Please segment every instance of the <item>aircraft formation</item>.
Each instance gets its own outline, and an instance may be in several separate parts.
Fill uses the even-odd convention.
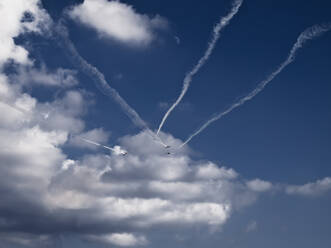
[[[58,44],[65,50],[70,61],[79,69],[93,79],[93,81],[101,92],[115,101],[137,127],[146,131],[153,138],[154,142],[163,146],[169,156],[173,153],[170,150],[171,147],[163,142],[159,135],[162,128],[171,112],[177,107],[187,92],[194,77],[206,63],[211,55],[220,37],[221,31],[229,24],[231,20],[238,12],[244,0],[233,0],[231,9],[226,15],[220,18],[218,23],[214,26],[211,38],[203,55],[188,73],[184,77],[182,89],[178,97],[168,110],[164,115],[156,132],[152,131],[147,124],[139,115],[120,95],[116,90],[109,85],[104,76],[96,67],[88,63],[78,52],[74,45],[69,38],[65,23],[61,18],[56,27],[56,32],[58,36]],[[294,61],[298,50],[304,47],[307,42],[314,39],[331,30],[331,23],[314,25],[301,32],[285,60],[270,74],[262,81],[249,93],[232,104],[229,108],[222,112],[216,113],[186,139],[180,146],[175,148],[176,151],[184,146],[211,124],[220,119],[253,98],[259,93],[264,90],[265,86],[270,82],[290,64]],[[87,139],[82,139],[86,142],[102,147],[111,151],[115,154],[124,156],[128,153],[119,146],[109,147]]]

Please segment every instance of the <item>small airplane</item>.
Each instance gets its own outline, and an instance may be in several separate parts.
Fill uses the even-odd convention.
[[[129,153],[127,151],[123,149],[119,146],[114,146],[114,148],[110,148],[110,150],[112,150],[116,155],[120,155],[125,156]],[[106,148],[109,149],[109,148],[110,147]]]
[[[172,147],[163,143],[162,144],[165,149],[170,149]],[[167,155],[170,155],[172,153],[168,150],[167,151]]]
[[[113,152],[116,155],[120,155],[125,156],[129,153],[127,151],[123,149],[119,146],[114,146],[114,148],[109,147],[104,145],[102,145],[93,141],[83,138],[79,138],[86,142],[97,146],[100,146]]]
[[[164,147],[165,149],[170,149],[172,147],[168,145],[164,145]],[[168,150],[167,151],[167,155],[171,155],[171,152]]]
[[[152,136],[153,140],[163,146],[165,149],[169,149],[172,147],[170,145],[166,145],[158,136],[154,137],[153,135],[153,138]],[[167,155],[171,155],[171,152],[168,150],[167,153]]]

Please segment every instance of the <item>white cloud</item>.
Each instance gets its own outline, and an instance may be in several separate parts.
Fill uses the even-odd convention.
[[[8,188],[11,192],[4,200],[6,208],[17,208],[16,200],[32,202],[36,206],[26,209],[26,215],[35,215],[39,219],[49,219],[45,222],[49,226],[57,226],[58,230],[72,225],[72,218],[79,222],[83,231],[75,229],[78,236],[99,242],[120,246],[134,246],[147,244],[147,237],[133,233],[145,233],[146,229],[154,227],[166,228],[170,226],[190,228],[195,225],[219,228],[226,222],[234,210],[254,202],[257,194],[238,181],[237,174],[233,169],[221,168],[210,162],[193,161],[189,156],[189,151],[184,149],[170,156],[146,133],[142,132],[136,135],[123,137],[119,144],[129,151],[127,157],[101,154],[88,155],[76,160],[69,159],[60,147],[67,141],[67,134],[71,127],[53,128],[45,124],[35,125],[35,114],[44,104],[37,102],[31,107],[28,121],[9,127],[0,127],[0,164],[0,172],[5,178],[0,184],[0,188]],[[82,112],[82,97],[79,92],[69,91],[64,97],[46,105],[54,108],[64,116],[69,113],[79,116]],[[167,134],[162,134],[163,138],[171,145],[179,144],[180,141]],[[85,233],[91,223],[100,229],[100,233]],[[96,138],[101,133],[100,137],[104,138],[103,129],[86,132]],[[70,218],[63,217],[63,211],[70,211]],[[120,225],[122,232],[113,231]],[[16,92],[16,98],[22,97],[22,93]],[[60,224],[52,218],[63,220]],[[41,209],[37,214],[35,209]],[[19,223],[20,219],[14,220]]]
[[[192,161],[185,150],[169,156],[165,152],[163,147],[157,145],[147,133],[142,132],[136,135],[122,138],[120,144],[129,151],[126,157],[111,155],[90,155],[81,160],[76,161],[69,166],[53,177],[47,201],[50,207],[73,209],[97,209],[98,214],[90,217],[104,220],[110,223],[118,223],[130,227],[126,230],[134,230],[139,233],[146,228],[155,226],[166,227],[170,225],[180,226],[189,228],[193,225],[220,227],[227,221],[233,211],[253,202],[258,194],[236,180],[237,174],[233,169],[219,168],[215,164]],[[172,144],[180,142],[169,135],[162,134]],[[154,150],[148,150],[148,146]],[[210,174],[209,170],[215,172]]]
[[[8,79],[4,74],[0,74],[0,98],[1,96],[0,106],[1,114],[7,118],[0,118],[0,127],[15,128],[21,127],[25,123],[30,122],[32,118],[31,110],[35,108],[36,104],[36,100],[29,95],[20,93],[20,88],[13,85],[9,84]]]
[[[85,112],[87,107],[89,103],[86,98],[84,92],[74,90],[70,90],[65,92],[64,96],[55,100],[52,102],[38,103],[36,107],[36,111],[34,112],[35,118],[35,123],[38,123],[43,129],[48,130],[60,130],[68,132],[75,134],[82,132],[85,126],[84,122],[81,118]]]
[[[326,178],[302,185],[290,185],[286,187],[286,193],[292,195],[317,196],[327,192],[331,190],[331,179],[330,177],[326,177]]]
[[[198,168],[197,174],[197,178],[206,179],[217,179],[226,178],[231,179],[236,178],[238,174],[232,169],[226,169],[225,167],[221,167],[221,168],[216,165],[212,163],[208,163],[208,164],[202,166]]]
[[[13,38],[27,31],[39,31],[47,16],[38,6],[38,0],[8,0],[0,2],[3,22],[8,14],[9,26],[1,36],[0,53],[5,49],[9,49],[7,54],[0,54],[0,66],[11,60],[24,65],[15,65],[17,76],[0,74],[0,111],[7,118],[0,118],[0,188],[3,193],[0,206],[1,243],[19,246],[44,247],[52,243],[53,234],[67,230],[81,238],[118,246],[134,246],[148,244],[148,230],[155,227],[168,230],[179,228],[189,229],[195,226],[218,228],[223,226],[235,210],[251,204],[256,200],[258,193],[239,181],[236,172],[232,169],[218,166],[212,162],[196,161],[191,158],[189,148],[173,151],[170,155],[144,131],[134,135],[127,135],[119,140],[119,145],[129,152],[126,157],[106,153],[78,156],[75,160],[66,155],[64,146],[68,141],[69,133],[78,134],[102,143],[107,141],[109,134],[102,129],[85,130],[83,117],[89,104],[85,92],[66,89],[62,96],[47,102],[40,102],[25,91],[25,85],[68,86],[75,84],[74,72],[62,69],[50,73],[45,67],[35,68],[24,48],[14,44]],[[107,19],[110,14],[109,23],[124,22],[120,31],[114,27],[101,31],[124,42],[141,44],[150,42],[153,38],[153,28],[163,26],[159,18],[152,19],[135,13],[131,7],[121,3],[94,0],[75,7],[72,13],[80,9],[89,18],[98,18],[93,25],[100,24],[99,16]],[[162,139],[173,147],[178,147],[182,142],[168,134],[161,133]],[[33,22],[21,23],[21,19],[27,10],[35,17]],[[99,14],[91,16],[91,8],[98,4],[104,5]],[[10,230],[20,230],[23,233],[9,234]]]
[[[70,167],[71,166],[75,165],[75,161],[70,159],[66,159],[68,160],[63,161],[62,165],[62,169],[64,170],[68,170]]]
[[[78,84],[76,77],[77,72],[73,70],[59,68],[52,72],[48,71],[45,65],[38,69],[31,67],[20,67],[15,75],[12,75],[12,80],[24,86],[29,85],[37,85],[63,87],[70,87]]]
[[[2,176],[0,188],[9,190],[15,194],[8,193],[8,195],[2,197],[2,201],[6,203],[1,208],[9,206],[25,198],[29,201],[35,202],[38,206],[43,205],[43,197],[46,193],[47,189],[52,177],[60,167],[61,163],[66,157],[58,147],[66,141],[66,133],[62,132],[45,132],[36,126],[31,128],[27,127],[19,130],[7,130],[0,128],[0,135],[1,139],[0,146],[0,172]]]
[[[102,129],[84,130],[84,123],[82,119],[88,105],[82,92],[67,89],[63,97],[50,102],[42,103],[28,94],[22,92],[22,88],[11,82],[14,78],[0,75],[0,94],[7,103],[0,102],[0,107],[6,114],[6,118],[0,118],[0,173],[3,177],[0,183],[0,189],[10,192],[4,196],[0,211],[0,225],[5,231],[8,223],[20,223],[24,217],[34,216],[40,220],[34,228],[41,230],[52,228],[60,232],[64,229],[71,230],[80,238],[109,245],[133,247],[148,244],[149,230],[156,228],[176,233],[176,229],[189,230],[195,227],[216,230],[222,227],[237,210],[254,203],[260,193],[272,190],[275,186],[269,182],[258,179],[242,182],[238,173],[231,168],[221,167],[211,161],[197,161],[191,158],[189,148],[173,150],[170,157],[163,147],[157,143],[145,132],[120,138],[118,144],[129,152],[126,157],[120,156],[101,151],[92,155],[84,155],[74,160],[66,155],[61,146],[67,142],[68,133],[73,132],[101,143],[106,143],[109,134]],[[331,178],[300,186],[287,186],[286,193],[291,194],[316,195],[331,189]],[[15,244],[20,243],[33,247],[42,247],[52,241],[52,235],[46,233],[43,238],[20,233],[17,237],[6,235],[0,239],[4,244],[11,243]],[[182,142],[169,134],[161,133],[162,140],[176,148]],[[1,216],[1,209],[10,209],[20,217]],[[258,223],[252,222],[244,229],[248,232],[256,230]],[[19,208],[22,205],[27,206],[22,218]],[[49,115],[46,119],[40,116],[48,111]],[[47,222],[47,228],[42,224]]]
[[[136,236],[130,233],[113,233],[115,234],[103,235],[98,235],[100,236],[95,235],[91,235],[87,236],[87,239],[100,242],[102,243],[115,245],[118,246],[125,247],[138,246],[145,245],[148,243],[145,237],[143,236]]]
[[[167,22],[159,16],[155,16],[154,18],[150,18],[146,15],[139,14],[134,10],[132,6],[117,1],[97,0],[86,0],[81,4],[73,7],[69,14],[72,18],[79,21],[84,24],[97,30],[99,34],[119,41],[127,44],[138,45],[145,45],[151,42],[154,38],[154,33],[155,29],[163,28],[167,26]]]
[[[14,83],[8,83],[8,78],[3,74],[0,75],[0,92],[1,98],[0,105],[0,109],[5,118],[0,118],[0,169],[1,173],[4,177],[0,186],[11,187],[12,190],[24,187],[24,191],[36,191],[35,197],[44,195],[46,191],[51,179],[60,168],[66,157],[59,147],[67,141],[68,132],[72,130],[81,131],[79,126],[84,124],[78,117],[83,111],[84,102],[80,93],[75,91],[68,91],[63,98],[51,102],[41,103],[35,98],[26,93],[21,92],[22,89]],[[49,121],[44,119],[42,113],[46,109],[52,109],[54,113],[50,113]],[[58,119],[67,120],[66,122],[61,121],[57,127],[53,128],[54,122],[53,115],[57,115]],[[42,203],[42,198],[36,202]],[[74,123],[68,126],[67,123]]]
[[[4,192],[0,206],[0,223],[2,232],[28,226],[29,228],[14,236],[7,234],[0,238],[0,242],[36,247],[45,247],[52,240],[52,233],[60,233],[64,230],[73,233],[81,238],[118,246],[135,246],[148,244],[148,229],[158,228],[173,232],[178,228],[189,230],[197,226],[217,229],[222,227],[236,210],[253,203],[261,191],[266,191],[270,183],[258,179],[244,184],[238,178],[238,173],[230,168],[221,167],[209,161],[197,161],[191,158],[189,147],[178,150],[172,150],[171,156],[146,132],[141,132],[135,135],[128,135],[119,139],[119,145],[129,152],[126,157],[105,153],[89,155],[80,154],[74,159],[66,155],[63,145],[68,142],[68,134],[73,133],[101,143],[107,143],[109,133],[101,129],[86,130],[83,118],[89,103],[84,92],[66,89],[64,95],[48,102],[41,102],[24,91],[23,85],[34,83],[45,86],[68,86],[74,84],[73,72],[60,69],[52,73],[44,67],[38,69],[31,66],[19,67],[17,77],[0,74],[0,110],[7,118],[0,118],[0,172],[1,176],[0,189]],[[101,11],[100,16],[115,8],[117,14],[125,13],[119,20],[129,17],[124,24],[131,25],[132,20],[138,20],[138,26],[147,32],[142,37],[134,33],[135,37],[118,35],[117,39],[131,43],[146,43],[152,40],[152,27],[158,26],[157,20],[136,14],[131,7],[120,3],[95,0],[94,3],[105,4],[105,12]],[[162,139],[172,147],[178,147],[182,142],[169,134],[161,133]],[[7,37],[15,37],[21,32],[21,28],[38,31],[40,26],[32,23],[22,24],[18,23],[18,31]],[[16,57],[12,54],[3,57],[3,63]],[[17,56],[16,61],[28,64],[27,53],[25,60]],[[90,3],[93,1],[85,1],[84,5],[76,6],[73,11]],[[35,4],[36,8],[38,1],[29,0],[25,3]],[[45,233],[37,237],[28,233]],[[6,215],[9,210],[12,214]]]
[[[20,234],[15,238],[7,235],[2,239],[12,243],[25,242],[25,246],[37,247],[48,242],[52,236],[44,230],[71,230],[81,238],[118,246],[134,246],[148,244],[148,229],[156,227],[166,229],[182,228],[189,229],[195,226],[218,228],[223,226],[235,210],[253,203],[259,194],[239,181],[237,172],[230,168],[221,167],[209,161],[196,161],[191,158],[189,148],[184,148],[179,151],[173,150],[170,156],[147,132],[141,132],[136,135],[127,135],[119,140],[119,145],[129,152],[126,157],[105,153],[80,156],[74,160],[66,155],[63,146],[68,140],[68,133],[79,134],[83,137],[106,144],[109,134],[102,129],[84,130],[85,124],[82,119],[89,105],[84,92],[73,90],[66,90],[63,96],[49,102],[41,102],[24,91],[22,85],[29,84],[34,74],[37,83],[46,86],[60,85],[64,77],[51,76],[46,68],[37,69],[30,66],[16,70],[22,73],[17,76],[6,76],[0,73],[0,109],[7,117],[0,119],[0,173],[2,177],[0,189],[9,193],[4,195],[0,207],[1,229],[5,230],[13,225],[25,225],[24,221],[32,216],[40,221],[33,224],[34,230],[25,230],[25,232],[46,233],[44,241],[27,234]],[[162,139],[173,147],[178,147],[182,142],[168,134],[161,133]],[[14,213],[10,216],[1,215],[9,209]],[[25,206],[22,214],[21,206]]]
[[[44,10],[39,7],[40,1],[38,0],[2,0],[0,4],[0,68],[9,60],[15,61],[16,63],[27,64],[32,64],[28,57],[28,51],[21,46],[15,44],[14,38],[25,32],[40,32],[49,25],[50,21],[49,17]],[[31,21],[22,21],[27,13],[33,17]]]
[[[42,23],[47,23],[47,15],[38,6],[38,0],[5,0],[0,3],[0,21],[9,23],[8,27],[0,26],[4,32],[0,34],[0,66],[11,60],[26,65],[18,68],[16,76],[7,76],[0,73],[0,112],[6,118],[0,118],[0,189],[2,193],[0,208],[0,243],[8,247],[47,247],[54,242],[54,234],[71,233],[83,239],[108,245],[133,247],[148,244],[148,234],[151,229],[165,230],[165,233],[176,234],[176,230],[190,230],[197,227],[216,230],[222,227],[237,210],[253,203],[262,192],[270,191],[274,187],[272,183],[258,179],[243,182],[234,169],[223,167],[209,161],[198,161],[192,158],[189,147],[178,150],[171,148],[171,156],[145,132],[120,138],[118,144],[129,152],[125,157],[103,152],[92,154],[83,154],[84,150],[74,158],[66,154],[66,145],[70,133],[102,143],[107,143],[110,134],[102,129],[85,130],[85,124],[83,118],[89,103],[84,92],[66,89],[62,97],[56,97],[54,101],[42,102],[24,91],[26,85],[61,86],[66,87],[76,84],[75,72],[60,68],[51,73],[46,67],[34,68],[26,50],[22,47],[15,44],[13,38],[27,31],[40,32]],[[160,18],[151,19],[137,13],[129,6],[116,1],[87,0],[82,4],[73,8],[71,15],[85,24],[95,27],[101,33],[130,44],[145,44],[153,40],[153,28],[165,25]],[[286,187],[287,194],[316,195],[326,192],[331,189],[331,177],[303,185],[291,185]],[[163,140],[172,147],[178,147],[182,142],[169,134],[160,133]],[[34,22],[20,23],[21,18],[27,10],[35,16]],[[246,232],[256,230],[257,222],[253,221],[248,224]],[[71,143],[79,147],[84,146],[82,142],[72,139]],[[93,8],[100,8],[99,11],[96,15]],[[122,28],[118,30],[118,22],[122,23]],[[10,233],[18,229],[22,233]]]
[[[258,179],[254,179],[254,180],[249,181],[246,183],[249,188],[254,191],[261,192],[263,192],[268,191],[272,189],[272,184],[269,182]]]

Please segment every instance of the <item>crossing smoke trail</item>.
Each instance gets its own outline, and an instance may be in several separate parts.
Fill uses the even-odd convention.
[[[213,36],[204,54],[190,72],[187,73],[184,79],[183,84],[182,90],[179,96],[175,102],[169,109],[164,116],[160,124],[158,129],[157,134],[158,135],[164,124],[166,120],[170,114],[178,104],[179,104],[186,93],[189,87],[194,75],[200,70],[202,66],[206,63],[215,47],[216,44],[220,36],[220,34],[221,30],[227,26],[231,20],[237,13],[239,9],[242,4],[243,0],[235,0],[232,4],[232,8],[230,12],[229,12],[227,16],[221,18],[218,24],[214,27],[213,32]]]
[[[286,60],[272,73],[264,80],[252,91],[249,94],[242,98],[237,102],[232,105],[227,109],[223,112],[217,114],[200,127],[198,130],[191,135],[189,137],[179,148],[180,148],[186,144],[191,141],[191,139],[200,133],[212,123],[216,121],[229,113],[236,108],[244,104],[245,102],[250,100],[256,96],[260,92],[264,89],[266,85],[276,77],[284,68],[295,60],[296,53],[306,42],[315,38],[330,30],[331,28],[331,23],[324,25],[315,25],[306,29],[305,31],[301,33],[296,42],[293,46]]]
[[[121,108],[124,112],[138,128],[147,130],[150,135],[158,142],[165,146],[165,145],[157,135],[152,131],[150,129],[147,124],[131,106],[121,97],[117,91],[110,86],[105,79],[104,75],[95,67],[87,62],[78,52],[74,45],[69,38],[68,30],[64,25],[61,19],[55,27],[55,31],[58,39],[57,40],[60,46],[64,49],[72,63],[75,66],[81,70],[86,74],[94,81],[97,88],[105,95],[113,99]]]

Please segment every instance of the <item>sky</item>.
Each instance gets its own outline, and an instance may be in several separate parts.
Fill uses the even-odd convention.
[[[331,83],[331,28],[330,1],[271,0],[267,1],[227,0],[188,1],[74,0],[0,0],[0,248],[49,247],[53,248],[158,247],[208,247],[240,248],[253,247],[330,247],[331,235],[331,152]]]

